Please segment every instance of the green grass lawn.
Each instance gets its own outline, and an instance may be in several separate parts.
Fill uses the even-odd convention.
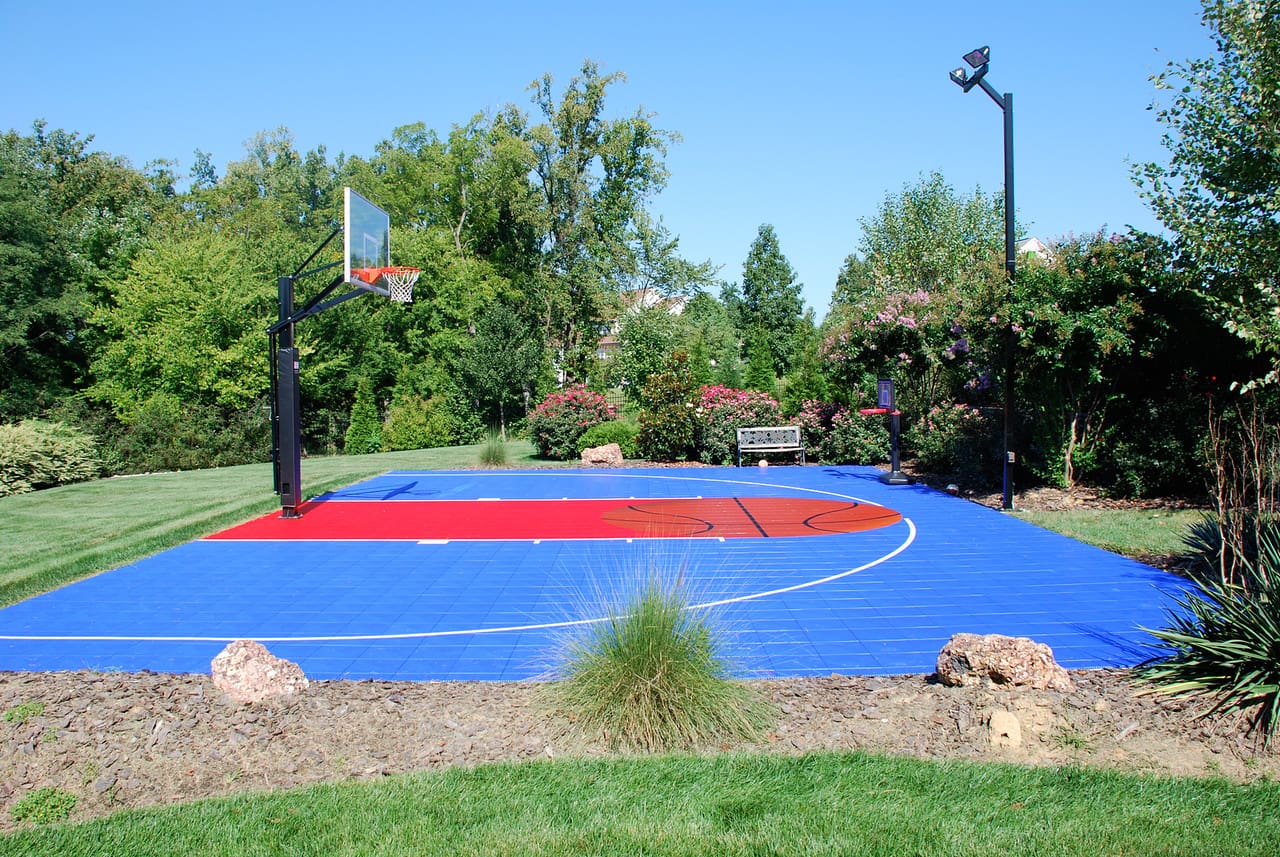
[[[272,489],[272,467],[268,463],[205,470],[154,474],[100,480],[31,493],[0,498],[0,605],[7,605],[89,575],[120,566],[277,508],[278,500]],[[310,497],[392,469],[454,469],[478,466],[482,444],[454,448],[305,459],[302,466],[303,488]],[[534,465],[534,447],[522,440],[508,443],[510,466]]]
[[[1203,513],[1196,510],[1075,509],[1059,511],[1018,511],[1014,513],[1019,518],[1086,543],[1129,556],[1150,555],[1177,555],[1186,551],[1181,539],[1190,525],[1202,518]]]
[[[0,855],[227,855],[581,855],[1206,855],[1273,855],[1280,838],[1280,786],[1270,783],[1236,785],[1214,780],[1166,779],[1094,771],[884,758],[855,754],[818,753],[797,757],[751,755],[679,756],[494,765],[396,777],[374,783],[347,783],[123,813],[95,822],[25,830],[0,839]]]

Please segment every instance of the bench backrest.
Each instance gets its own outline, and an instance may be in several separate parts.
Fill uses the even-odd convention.
[[[801,442],[801,428],[797,426],[776,426],[772,427],[750,427],[737,429],[737,442],[740,447],[767,446],[799,446]]]

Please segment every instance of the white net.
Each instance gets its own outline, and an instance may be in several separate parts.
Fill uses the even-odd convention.
[[[392,267],[383,270],[381,280],[388,290],[389,299],[394,302],[405,303],[413,302],[413,289],[420,275],[420,270],[416,268],[402,267]]]

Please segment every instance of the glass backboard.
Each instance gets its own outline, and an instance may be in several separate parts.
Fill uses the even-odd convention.
[[[346,282],[359,286],[373,285],[379,274],[369,269],[380,269],[390,266],[390,218],[386,212],[347,186],[344,190],[344,277]]]

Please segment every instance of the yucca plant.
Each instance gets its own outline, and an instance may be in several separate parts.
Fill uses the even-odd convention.
[[[1248,584],[1201,577],[1180,597],[1176,597],[1177,607],[1169,612],[1170,624],[1163,629],[1151,631],[1163,653],[1140,667],[1138,677],[1154,686],[1148,692],[1203,698],[1211,702],[1204,715],[1243,712],[1250,718],[1250,731],[1261,735],[1264,745],[1271,742],[1280,719],[1280,535],[1273,530],[1260,533],[1255,556],[1240,560]]]
[[[719,656],[719,634],[704,611],[692,610],[682,574],[669,581],[654,570],[632,593],[602,606],[606,617],[565,641],[559,678],[545,687],[549,703],[588,737],[614,748],[659,751],[720,743],[731,740],[758,740],[774,716],[772,708],[750,686],[729,679],[726,662]]]

